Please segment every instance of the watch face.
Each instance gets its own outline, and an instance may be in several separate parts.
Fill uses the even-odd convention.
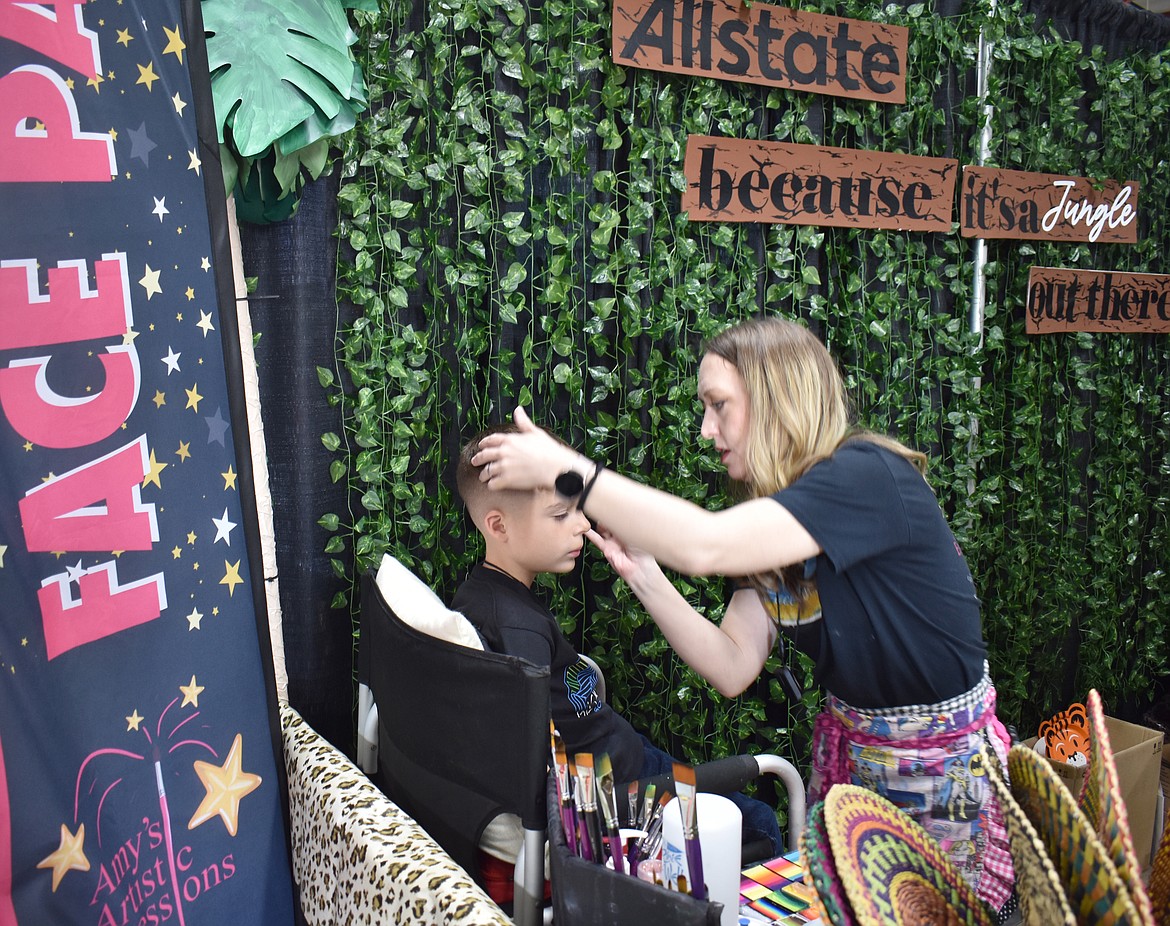
[[[568,471],[558,475],[554,483],[556,492],[563,496],[571,498],[580,494],[583,489],[584,481],[582,476],[578,473],[574,471]]]

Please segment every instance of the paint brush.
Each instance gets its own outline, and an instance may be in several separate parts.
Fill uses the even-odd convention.
[[[595,788],[594,757],[591,753],[576,753],[575,758],[580,786],[579,805],[584,819],[586,832],[591,853],[590,859],[601,864],[603,856]]]
[[[627,789],[627,802],[628,824],[630,828],[638,828],[638,819],[637,815],[639,802],[638,797],[638,782],[635,781],[628,784]]]
[[[674,763],[673,772],[682,820],[682,831],[690,883],[690,893],[696,900],[706,900],[706,891],[703,871],[701,847],[699,839],[697,816],[697,806],[694,768],[680,763]]]
[[[585,801],[581,778],[575,761],[571,760],[569,764],[575,798],[575,826],[578,855],[588,861],[593,861],[592,847],[586,830],[585,811]]]
[[[643,797],[642,809],[638,814],[635,828],[645,830],[649,823],[655,804],[656,787],[655,783],[651,782],[647,784]]]
[[[597,786],[599,801],[607,833],[611,858],[616,872],[625,874],[625,856],[618,823],[617,808],[617,799],[611,762],[607,753],[600,753],[596,758]]]
[[[560,806],[562,824],[568,848],[574,855],[578,854],[576,831],[576,812],[566,748],[560,735],[550,718],[550,735],[552,743],[554,767]]]
[[[643,835],[638,838],[630,852],[630,873],[636,875],[640,860],[654,858],[653,847],[660,843],[662,816],[665,807],[671,798],[670,792],[665,790],[652,810],[648,813]]]

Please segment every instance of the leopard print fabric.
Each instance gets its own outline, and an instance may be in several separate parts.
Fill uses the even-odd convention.
[[[293,870],[303,913],[309,926],[409,924],[459,924],[469,926],[511,926],[504,913],[414,820],[392,803],[348,758],[312,729],[291,706],[280,705],[289,794]]]

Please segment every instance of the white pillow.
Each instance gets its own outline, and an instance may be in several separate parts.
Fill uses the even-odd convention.
[[[484,647],[481,638],[465,616],[446,607],[432,589],[390,554],[385,554],[375,579],[377,586],[385,601],[403,621],[415,629],[434,637],[481,651]]]

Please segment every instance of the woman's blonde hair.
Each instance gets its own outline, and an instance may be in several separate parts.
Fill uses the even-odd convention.
[[[746,385],[750,410],[748,438],[745,457],[747,493],[754,497],[769,496],[791,484],[816,463],[828,457],[847,440],[858,439],[880,444],[910,461],[923,475],[926,470],[926,456],[886,436],[854,427],[843,382],[835,362],[825,345],[803,325],[778,317],[758,317],[735,324],[711,339],[705,351],[720,357],[735,367]],[[792,584],[785,569],[784,581],[790,588]]]

